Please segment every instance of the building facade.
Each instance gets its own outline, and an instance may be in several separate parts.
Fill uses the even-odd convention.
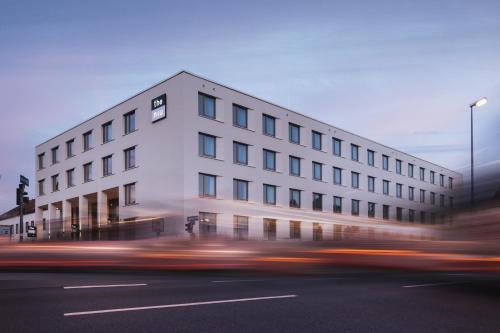
[[[5,240],[16,241],[20,240],[21,236],[25,240],[34,240],[35,238],[29,237],[28,232],[28,226],[35,226],[35,213],[34,215],[35,200],[33,199],[24,205],[23,212],[23,231],[21,234],[20,225],[20,210],[18,206],[0,215],[0,241]],[[42,224],[43,226],[43,219]]]
[[[162,219],[161,232],[168,234],[185,233],[184,226],[187,216],[200,216],[193,229],[200,234],[225,234],[239,238],[265,237],[270,238],[313,238],[335,233],[335,228],[360,223],[368,224],[386,220],[401,224],[412,223],[436,224],[446,222],[462,182],[462,175],[458,173],[233,89],[182,70],[177,74],[35,147],[36,177],[35,220],[45,236],[74,232],[83,233],[154,219]]]

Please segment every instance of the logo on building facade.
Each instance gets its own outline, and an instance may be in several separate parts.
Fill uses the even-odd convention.
[[[153,99],[151,103],[152,117],[152,121],[153,123],[162,119],[166,118],[166,94],[165,94]]]

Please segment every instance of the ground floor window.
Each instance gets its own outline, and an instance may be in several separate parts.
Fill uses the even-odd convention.
[[[313,240],[315,241],[319,241],[323,240],[323,232],[322,225],[319,223],[313,223]]]
[[[234,216],[233,222],[234,228],[234,238],[240,240],[244,240],[248,239],[248,226],[249,218],[246,216]]]
[[[276,221],[275,219],[271,219],[265,218],[263,221],[264,234],[264,238],[268,240],[275,240],[276,238]]]
[[[290,221],[290,239],[300,239],[301,237],[301,222],[299,221]]]
[[[199,223],[200,235],[204,236],[211,235],[215,235],[217,230],[217,216],[215,213],[201,212],[199,214]]]
[[[397,219],[398,221],[402,221],[403,217],[403,208],[399,207],[398,206],[396,211],[397,213]]]
[[[135,183],[131,183],[131,184],[124,185],[125,193],[125,205],[131,205],[136,203],[135,188]]]

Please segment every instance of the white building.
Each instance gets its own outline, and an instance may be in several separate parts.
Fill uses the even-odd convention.
[[[24,205],[23,214],[23,230],[22,234],[19,225],[20,221],[19,210],[19,206],[16,207],[0,215],[0,241],[8,240],[13,241],[19,240],[21,235],[26,240],[33,240],[34,238],[28,237],[28,226],[35,226],[35,213],[34,215],[35,200],[31,199],[28,203]]]
[[[228,87],[181,70],[175,75],[37,146],[35,150],[36,168],[36,192],[35,221],[45,235],[69,235],[72,223],[82,235],[91,229],[99,238],[99,231],[132,224],[127,222],[155,218],[164,218],[164,233],[185,233],[184,226],[187,216],[200,216],[200,222],[195,225],[194,232],[207,233],[216,232],[243,237],[311,238],[334,233],[334,224],[340,226],[361,221],[374,224],[383,219],[390,219],[402,224],[406,222],[439,223],[447,220],[445,213],[453,203],[456,190],[462,184],[462,175],[450,170]]]

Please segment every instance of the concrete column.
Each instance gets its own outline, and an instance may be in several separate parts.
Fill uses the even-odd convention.
[[[97,193],[97,213],[98,225],[99,227],[103,226],[107,224],[108,216],[108,202],[107,195],[105,192],[99,191]]]
[[[56,235],[51,235],[52,230],[52,226],[54,222],[57,218],[56,206],[53,204],[48,204],[49,217],[48,222],[47,228],[48,230],[49,240],[52,236],[53,237]]]
[[[125,193],[124,186],[119,186],[118,189],[119,194],[118,203],[118,207],[119,221],[122,221],[124,218],[123,209],[124,211],[125,203]]]
[[[307,241],[311,241],[313,238],[313,222],[307,222],[301,221],[300,226],[301,224],[301,240]]]
[[[82,230],[88,230],[89,225],[88,206],[88,199],[84,196],[80,196],[79,199],[79,229]]]
[[[42,239],[45,237],[46,230],[45,232],[43,229],[43,209],[39,208],[40,207],[35,207],[35,225],[37,228],[37,234],[38,232],[37,238]]]
[[[71,202],[67,200],[63,200],[62,203],[62,228],[65,235],[69,235],[71,232]]]

